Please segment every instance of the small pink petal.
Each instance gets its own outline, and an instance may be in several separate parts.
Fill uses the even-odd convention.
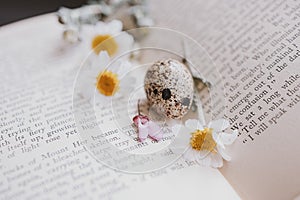
[[[148,124],[149,136],[153,139],[157,141],[161,140],[163,137],[163,133],[162,128],[157,125],[157,124],[152,121],[150,121],[146,124]]]
[[[133,121],[137,127],[138,125],[138,120],[141,120],[141,123],[144,124],[149,121],[149,118],[147,116],[139,115],[135,115],[137,116],[133,117]]]
[[[150,120],[149,119],[147,116],[141,115],[136,115],[133,119],[134,124],[137,126],[138,130],[138,136],[140,141],[144,141],[148,136],[157,141],[161,140],[163,138],[163,134],[162,130],[157,124]]]
[[[148,127],[149,129],[148,124],[149,123],[142,124],[141,119],[138,119],[138,136],[140,141],[144,141],[148,136],[149,132]]]
[[[148,136],[148,121],[149,121],[148,117],[142,115],[138,115],[133,118],[133,120],[135,125],[137,126],[138,130],[138,135],[139,139],[141,142],[145,140]]]

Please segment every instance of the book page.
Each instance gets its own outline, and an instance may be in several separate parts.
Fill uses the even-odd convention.
[[[210,113],[213,118],[221,117],[219,113],[224,112],[230,121],[232,129],[238,129],[239,133],[238,139],[230,150],[232,161],[228,163],[220,170],[238,192],[243,199],[292,199],[300,194],[300,161],[299,130],[300,94],[299,89],[300,81],[299,71],[300,57],[300,2],[292,0],[243,1],[194,1],[187,3],[180,1],[167,1],[159,2],[162,12],[153,6],[152,11],[159,25],[181,31],[193,37],[208,51],[219,70],[219,87],[223,88],[226,105],[214,104],[216,112]],[[211,112],[211,106],[206,106],[206,112]],[[209,66],[203,73],[209,74]]]
[[[75,122],[72,106],[73,84],[81,61],[85,55],[76,50],[77,46],[70,46],[62,40],[62,29],[54,15],[45,15],[0,28],[0,42],[1,46],[0,55],[0,72],[1,76],[0,83],[0,129],[1,133],[0,140],[0,167],[1,171],[0,192],[0,199],[122,199],[129,198],[134,199],[138,196],[148,197],[166,197],[171,196],[175,199],[182,199],[185,195],[180,188],[188,188],[188,196],[196,196],[201,190],[201,197],[208,199],[239,199],[239,197],[224,178],[219,171],[200,167],[191,162],[180,160],[170,166],[160,170],[149,173],[136,175],[123,173],[107,167],[98,162],[94,158],[84,147],[86,142],[80,138]],[[88,103],[81,101],[82,106]],[[126,144],[119,145],[125,148]]]

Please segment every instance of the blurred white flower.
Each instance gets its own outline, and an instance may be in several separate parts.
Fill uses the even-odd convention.
[[[100,21],[96,23],[98,24],[92,25],[87,25],[83,26],[81,33],[81,38],[83,42],[84,47],[89,52],[93,50],[94,53],[98,55],[102,51],[107,51],[110,57],[114,57],[121,54],[125,53],[133,48],[134,40],[132,36],[125,32],[122,32],[122,22],[118,20],[114,20],[107,23]]]

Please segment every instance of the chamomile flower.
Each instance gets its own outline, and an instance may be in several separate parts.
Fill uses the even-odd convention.
[[[223,158],[229,162],[230,158],[225,152],[225,146],[232,144],[236,140],[238,132],[236,130],[231,133],[222,132],[229,127],[229,123],[226,119],[221,119],[210,122],[207,126],[203,126],[198,120],[190,119],[185,122],[183,129],[185,133],[180,133],[183,134],[190,133],[191,135],[188,147],[184,154],[184,158],[190,161],[195,161],[201,165],[206,166],[210,166],[215,168],[219,168],[223,166]],[[178,132],[178,125],[176,128]]]
[[[81,85],[80,92],[84,98],[89,99],[91,103],[95,94],[95,100],[103,102],[111,99],[111,97],[122,94],[124,95],[126,92],[130,92],[136,80],[132,77],[127,75],[131,67],[131,62],[124,60],[119,60],[111,64],[111,65],[108,69],[108,65],[110,61],[110,57],[106,51],[101,51],[98,56],[92,56],[91,58],[92,60],[86,64],[81,72],[82,74],[82,80]]]
[[[82,28],[81,34],[81,38],[83,42],[84,48],[86,48],[88,52],[93,51],[94,54],[98,55],[102,51],[107,51],[110,57],[113,57],[120,54],[132,49],[134,41],[133,37],[127,33],[122,31],[122,22],[118,20],[114,20],[107,23],[100,21],[96,23],[98,24],[92,25],[87,25]]]

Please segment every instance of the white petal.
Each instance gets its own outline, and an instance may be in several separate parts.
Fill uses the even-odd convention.
[[[185,122],[185,126],[191,130],[194,131],[198,129],[199,130],[203,130],[203,126],[202,125],[198,120],[194,119],[190,119]]]
[[[102,21],[98,21],[94,26],[94,32],[98,34],[105,34],[114,35],[122,31],[122,26],[123,26],[121,21],[117,20],[113,20],[109,22],[106,22],[108,23]]]
[[[150,120],[147,124],[148,124],[148,128],[149,136],[153,139],[158,141],[162,139],[164,134],[163,129],[154,122]]]
[[[99,56],[99,61],[105,63],[103,64],[107,64],[108,63],[110,59],[109,55],[107,51],[102,51],[100,52],[98,58]]]
[[[113,71],[119,75],[120,76],[126,76],[130,75],[128,74],[132,68],[132,64],[129,61],[125,60],[118,60],[114,65],[113,63],[112,70]]]
[[[222,133],[219,134],[219,138],[220,142],[221,143],[225,145],[230,145],[237,139],[238,131],[236,130],[234,130],[231,134],[222,132]]]
[[[212,135],[214,140],[217,144],[223,145],[224,144],[220,143],[220,133],[222,132],[217,132],[213,131]]]
[[[222,155],[220,155],[217,153],[211,153],[210,158],[211,156],[211,167],[215,168],[219,168],[223,166],[223,160],[221,156]]]
[[[230,124],[228,120],[223,119],[219,119],[217,120],[211,121],[208,125],[209,128],[213,128],[215,132],[219,132],[224,130],[230,126]]]
[[[95,68],[102,71],[108,68],[109,66],[108,67],[110,60],[110,59],[109,55],[107,51],[101,51],[97,57],[98,58],[94,61],[97,63],[95,63],[97,68]]]
[[[189,161],[196,161],[197,154],[198,152],[191,148],[189,148],[185,151],[187,152],[184,152],[184,158]]]
[[[145,140],[148,136],[149,134],[149,124],[147,123],[143,125],[144,124],[142,124],[140,119],[138,119],[138,136],[141,141]]]
[[[203,157],[199,156],[199,153],[198,155],[196,158],[197,163],[203,166],[207,167],[211,166],[211,156],[210,154],[212,153],[207,154],[205,157]]]
[[[81,34],[80,38],[81,38],[82,41],[81,42],[78,47],[78,51],[80,52],[79,54],[82,58],[82,60],[85,60],[90,57],[90,55],[94,54],[96,55],[93,50],[92,47],[92,38],[95,36],[91,34]]]
[[[91,39],[93,35],[94,37],[95,33],[95,29],[94,25],[93,25],[86,24],[82,25],[80,33],[81,38],[85,41],[89,40],[91,44]]]
[[[225,151],[225,149],[218,145],[217,146],[217,150],[220,155],[221,155],[224,160],[229,161],[231,160],[231,158]]]
[[[107,24],[109,24],[102,21],[98,21],[94,26],[94,32],[100,34],[107,33]]]
[[[211,152],[206,150],[202,150],[198,151],[198,156],[201,160],[202,159],[208,156]]]
[[[107,52],[106,51],[102,51],[98,54],[100,55],[92,54],[91,54],[86,62],[88,63],[84,66],[86,70],[88,70],[92,73],[93,73],[95,77],[101,72],[105,70],[108,66],[110,59]]]
[[[124,59],[125,59],[129,58],[130,54],[129,51],[133,49],[134,44],[134,40],[132,36],[125,32],[123,32],[115,37],[114,38],[115,40],[118,45],[118,51],[116,55],[115,55],[116,57],[121,55],[125,55],[121,57]]]
[[[107,28],[109,33],[113,35],[114,35],[122,31],[123,25],[121,21],[117,20],[112,20],[111,22],[107,23]]]

